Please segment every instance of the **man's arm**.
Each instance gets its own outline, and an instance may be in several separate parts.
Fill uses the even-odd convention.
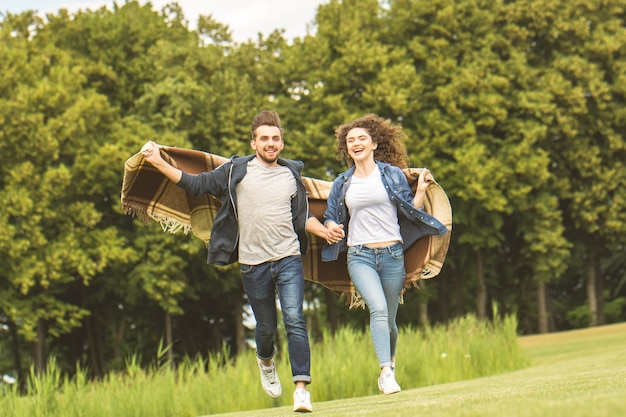
[[[344,234],[343,231],[343,227],[336,224],[334,224],[334,227],[327,227],[322,224],[316,217],[312,216],[307,219],[306,226],[306,231],[315,235],[327,241],[328,244],[332,244],[342,239]]]

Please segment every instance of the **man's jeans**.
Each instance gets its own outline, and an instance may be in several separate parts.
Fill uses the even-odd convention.
[[[244,289],[254,313],[257,324],[254,332],[257,349],[257,356],[262,360],[268,360],[274,357],[274,340],[277,328],[277,311],[275,294],[278,293],[285,328],[287,335],[288,348],[293,382],[311,382],[310,369],[310,349],[305,319],[302,306],[304,297],[304,275],[301,256],[290,256],[279,260],[268,262],[257,265],[240,265]]]
[[[402,243],[397,243],[390,246],[381,248],[369,248],[362,245],[348,247],[347,258],[349,275],[356,289],[360,293],[370,312],[370,327],[373,344],[381,366],[391,366],[391,359],[395,356],[398,333],[396,318],[400,298],[405,278],[404,257]]]

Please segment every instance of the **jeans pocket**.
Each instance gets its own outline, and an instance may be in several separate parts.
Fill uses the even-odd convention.
[[[401,243],[397,243],[390,247],[390,252],[391,256],[395,259],[403,259],[404,255],[403,247]]]
[[[249,273],[253,270],[254,266],[255,265],[252,265],[240,264],[240,270],[241,274],[245,274]]]

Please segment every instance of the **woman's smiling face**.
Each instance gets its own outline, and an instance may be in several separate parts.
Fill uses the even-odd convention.
[[[369,159],[373,159],[374,150],[375,150],[377,146],[373,141],[367,130],[360,128],[353,128],[348,133],[346,137],[346,144],[348,153],[355,163],[364,161]]]

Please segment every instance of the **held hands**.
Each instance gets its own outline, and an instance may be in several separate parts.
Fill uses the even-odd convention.
[[[331,221],[331,222],[327,223],[326,226],[327,231],[325,239],[329,245],[335,244],[344,238],[345,234],[343,228],[343,226]]]

